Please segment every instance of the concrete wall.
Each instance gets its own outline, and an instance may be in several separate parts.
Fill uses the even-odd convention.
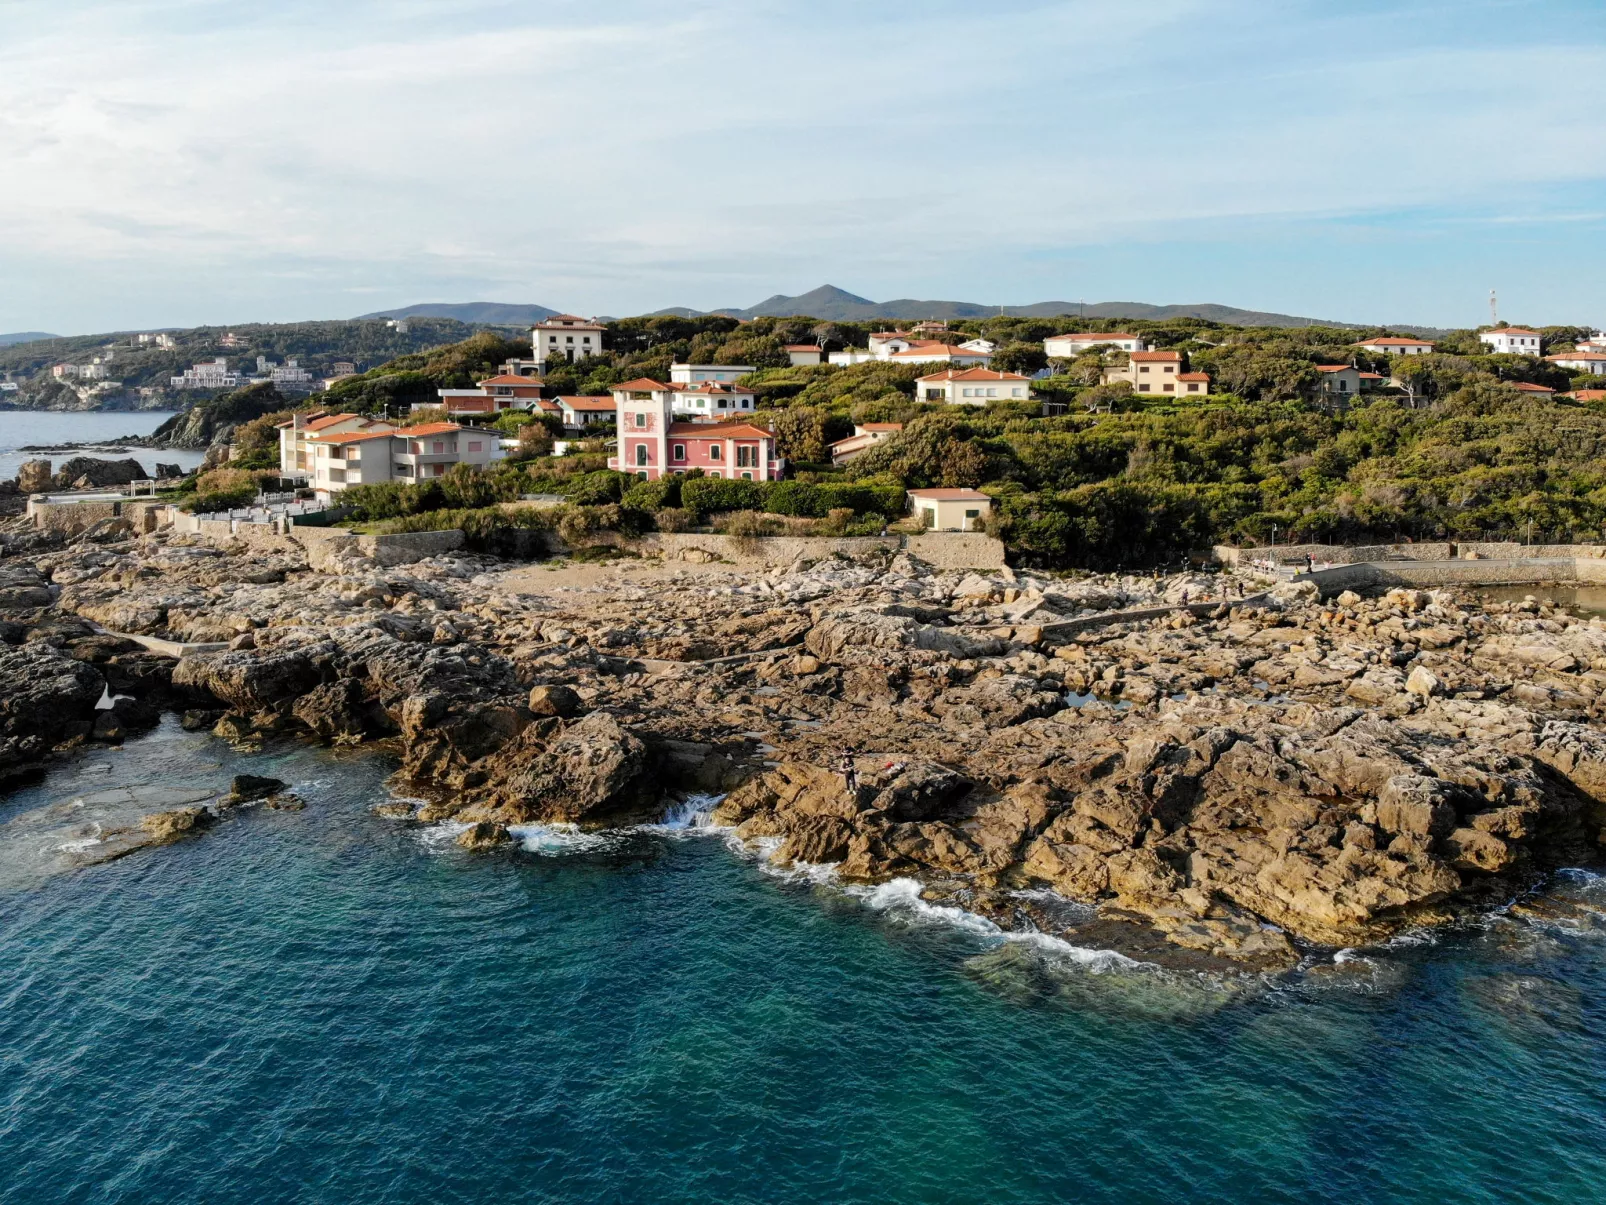
[[[442,531],[401,533],[378,535],[360,535],[356,537],[358,547],[384,566],[402,565],[458,549],[464,546],[465,536],[461,530],[454,529]]]
[[[198,520],[193,525],[196,533],[209,540],[238,542],[258,551],[283,551],[297,547],[304,549],[314,570],[332,568],[332,560],[348,550],[370,557],[384,567],[406,564],[460,548],[464,545],[464,532],[455,529],[447,531],[362,535],[344,528],[292,527],[286,534],[269,524],[232,523],[226,520]]]
[[[940,569],[978,569],[1001,568],[1005,566],[1005,546],[1001,540],[983,533],[971,532],[936,533],[932,532],[908,536],[904,543],[905,549],[913,556]]]
[[[154,532],[160,524],[167,505],[148,499],[107,498],[101,500],[66,502],[51,502],[30,498],[27,512],[38,530],[70,535],[82,531],[102,519],[125,518],[137,533]]]

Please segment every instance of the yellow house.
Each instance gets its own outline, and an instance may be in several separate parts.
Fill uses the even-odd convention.
[[[980,531],[994,501],[988,496],[975,490],[966,488],[933,488],[907,491],[912,511],[924,519],[928,529],[935,531]]]
[[[1188,372],[1184,353],[1177,351],[1130,352],[1127,365],[1104,368],[1105,383],[1123,380],[1130,382],[1135,392],[1144,395],[1208,395],[1211,377],[1207,374]]]

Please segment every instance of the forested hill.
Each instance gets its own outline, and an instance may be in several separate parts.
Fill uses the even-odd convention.
[[[405,355],[465,339],[476,328],[451,319],[412,319],[404,332],[378,319],[202,327],[169,331],[175,345],[170,349],[139,341],[137,335],[121,333],[45,338],[0,348],[0,376],[19,382],[21,389],[5,396],[12,408],[53,409],[178,409],[196,400],[194,396],[171,391],[169,380],[195,363],[223,357],[244,376],[255,373],[258,356],[278,364],[293,357],[316,377],[333,376],[336,363],[349,362],[361,371]],[[106,377],[122,386],[84,399],[70,382],[56,381],[50,370],[55,363],[88,364],[98,356],[104,361]]]

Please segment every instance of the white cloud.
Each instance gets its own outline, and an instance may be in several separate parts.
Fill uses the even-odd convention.
[[[162,305],[233,289],[265,317],[338,312],[342,294],[373,296],[374,280],[392,281],[400,303],[442,287],[618,313],[665,304],[723,305],[825,279],[904,295],[951,285],[982,301],[1039,285],[1044,258],[1158,242],[1209,223],[1344,215],[1469,203],[1516,189],[1600,178],[1606,48],[1568,25],[1563,40],[1436,37],[1422,5],[1342,12],[1291,3],[1275,21],[1252,1],[1162,0],[1122,10],[1084,0],[874,12],[833,0],[803,10],[774,3],[452,4],[168,3],[20,3],[15,35],[0,41],[0,161],[23,186],[0,189],[0,223],[29,259],[4,266],[26,278],[0,310],[0,328],[82,305],[82,282],[141,275]],[[203,319],[203,314],[138,313],[145,297],[101,299],[125,323]],[[954,264],[991,275],[955,285]],[[1169,282],[1149,268],[1142,283],[1153,292]]]

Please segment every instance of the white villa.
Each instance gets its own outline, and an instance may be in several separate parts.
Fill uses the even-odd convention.
[[[1079,332],[1053,336],[1044,340],[1044,350],[1050,358],[1070,359],[1094,347],[1107,347],[1130,353],[1147,351],[1147,346],[1142,337],[1122,332]]]
[[[1540,355],[1542,337],[1539,332],[1519,327],[1500,327],[1481,332],[1478,338],[1490,347],[1492,354],[1516,354],[1536,357]]]
[[[1377,354],[1402,355],[1417,355],[1430,354],[1436,345],[1430,341],[1412,338],[1392,336],[1383,336],[1352,345]]]
[[[1569,353],[1562,353],[1546,357],[1548,361],[1577,374],[1584,373],[1592,375],[1606,375],[1606,353],[1590,350],[1576,350]]]
[[[979,368],[951,369],[919,378],[916,382],[916,397],[918,401],[981,406],[995,400],[1030,400],[1030,379],[1022,375]]]
[[[295,413],[289,421],[278,424],[280,447],[280,473],[287,478],[310,477],[314,455],[314,445],[309,442],[312,436],[323,434],[351,434],[394,431],[395,424],[352,413],[313,413]]]
[[[568,314],[554,316],[532,327],[532,340],[536,375],[544,374],[551,363],[562,361],[573,362],[601,352],[604,327],[595,321]]]
[[[319,432],[305,438],[312,453],[311,484],[316,494],[325,499],[351,486],[397,480],[409,483],[442,476],[458,463],[484,469],[503,456],[498,432],[462,427],[453,423],[435,423],[385,431]]]
[[[670,369],[670,384],[689,385],[710,382],[730,383],[745,375],[755,372],[756,367],[744,365],[704,365],[685,363],[673,363]]]

